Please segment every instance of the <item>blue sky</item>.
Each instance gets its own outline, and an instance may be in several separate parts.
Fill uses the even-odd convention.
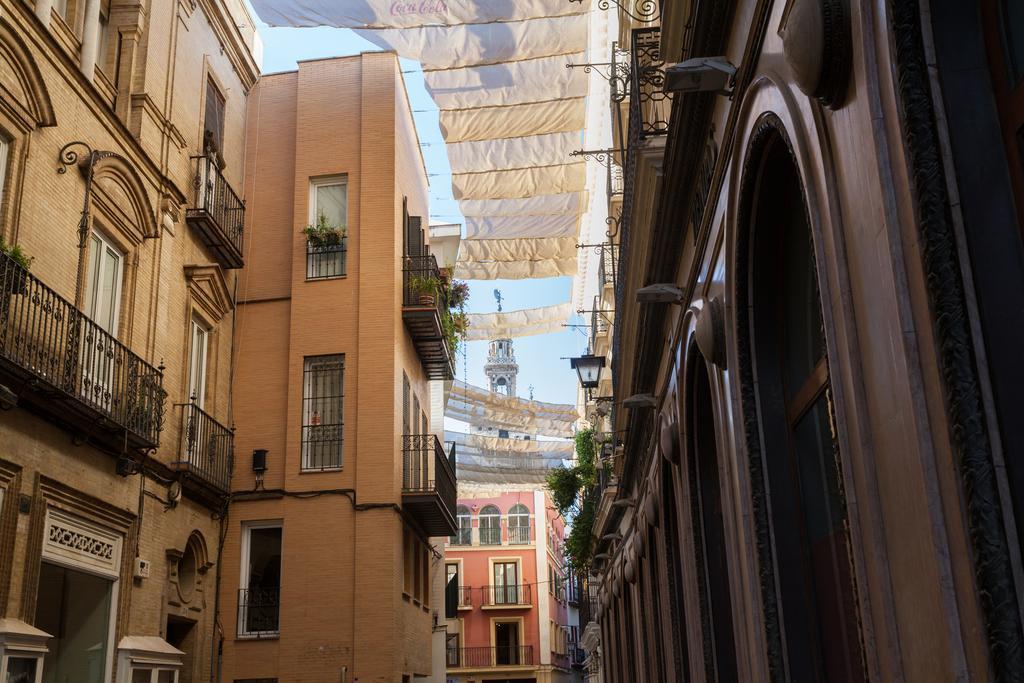
[[[531,385],[537,400],[559,403],[576,403],[576,376],[565,357],[582,354],[587,346],[582,329],[567,328],[562,332],[514,340],[519,366],[518,390],[519,396],[528,397]],[[403,59],[402,66],[430,180],[431,221],[435,222],[462,223],[462,218],[452,194],[449,178],[450,169],[439,128],[436,107],[426,91],[417,62]],[[266,73],[296,69],[296,61],[353,54],[379,49],[349,30],[329,28],[303,29],[271,28],[259,23],[259,31],[264,43],[263,69]],[[566,302],[570,298],[571,277],[511,281],[471,281],[468,312],[476,313],[496,311],[493,289],[498,288],[502,291],[504,311]],[[487,386],[482,367],[486,360],[487,342],[466,343],[467,353],[458,357],[457,378],[481,386]]]

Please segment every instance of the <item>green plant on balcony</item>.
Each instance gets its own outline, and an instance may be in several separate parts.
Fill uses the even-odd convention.
[[[332,247],[339,246],[347,235],[347,227],[343,225],[336,226],[331,224],[326,215],[322,212],[318,215],[316,224],[312,224],[308,225],[301,231],[305,236],[309,245],[315,248],[322,249]]]
[[[410,291],[418,297],[418,301],[420,305],[431,306],[436,302],[436,299],[441,289],[441,280],[433,275],[424,275],[413,273],[408,276],[407,286]]]
[[[593,427],[579,431],[575,436],[576,464],[571,467],[558,467],[549,472],[545,481],[559,514],[571,522],[572,526],[565,545],[567,555],[571,566],[584,572],[589,566],[591,557],[593,524],[596,516],[596,498],[585,495],[597,482],[597,466],[596,462],[597,444]]]
[[[32,258],[28,257],[19,245],[7,245],[4,240],[0,237],[0,252],[18,266],[17,268],[4,267],[0,266],[0,271],[2,279],[0,283],[0,291],[6,294],[23,293],[27,290],[27,282],[28,272],[31,266]]]

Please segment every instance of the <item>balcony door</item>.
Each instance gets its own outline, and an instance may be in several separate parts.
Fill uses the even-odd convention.
[[[494,626],[495,650],[495,665],[520,665],[520,635],[518,622],[497,622]]]
[[[191,340],[190,347],[191,351],[189,371],[189,400],[201,409],[205,409],[205,395],[209,331],[198,319],[193,318],[191,322]]]
[[[517,562],[495,562],[493,570],[494,574],[494,603],[500,605],[512,605],[519,604],[518,595],[519,574]]]
[[[100,232],[93,230],[90,239],[89,265],[84,312],[88,319],[82,322],[81,336],[82,378],[81,391],[83,399],[105,410],[110,410],[113,399],[113,388],[117,370],[115,361],[118,357],[115,340],[117,336],[123,272],[124,254]]]

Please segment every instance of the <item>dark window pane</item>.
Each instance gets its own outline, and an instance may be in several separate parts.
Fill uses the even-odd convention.
[[[1015,86],[1024,75],[1024,3],[1019,0],[1003,0],[1000,19],[1001,21],[1007,58],[1008,74],[1011,79],[1011,86]]]
[[[809,231],[805,229],[784,230],[783,304],[786,308],[784,316],[783,376],[787,401],[799,390],[824,354],[821,309],[814,267],[814,259]],[[790,216],[785,217],[789,225],[806,225],[802,213],[802,206],[798,204],[795,208],[789,208]]]
[[[839,487],[839,473],[829,419],[827,395],[822,394],[796,426],[794,433],[794,448],[797,461],[802,512],[809,553],[810,575],[814,585],[819,636],[823,651],[824,667],[827,680],[854,680],[860,672],[859,647],[855,614],[853,583],[845,535],[845,503]]]

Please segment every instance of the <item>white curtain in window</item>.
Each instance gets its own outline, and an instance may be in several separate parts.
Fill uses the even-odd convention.
[[[316,184],[316,213],[314,218],[324,215],[331,226],[338,227],[347,225],[347,184],[343,182]]]

